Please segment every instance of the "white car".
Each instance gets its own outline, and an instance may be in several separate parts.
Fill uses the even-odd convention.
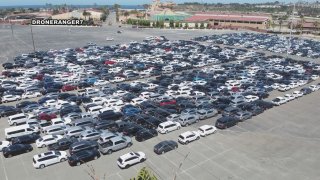
[[[295,91],[291,94],[294,96],[296,97],[294,98],[302,97],[303,95],[304,94],[300,91]]]
[[[10,146],[10,142],[8,141],[0,141],[0,153],[3,149],[4,148],[5,148]]]
[[[198,128],[198,132],[200,135],[200,136],[204,137],[208,135],[213,134],[217,131],[217,128],[215,126],[209,125],[204,125]]]
[[[178,114],[172,114],[166,117],[167,122],[168,121],[178,121],[180,117],[180,115]]]
[[[258,98],[260,97],[252,95],[248,95],[246,96],[245,97],[245,101],[248,102],[252,102],[260,99]]]
[[[278,91],[283,92],[290,90],[291,87],[288,85],[283,84],[279,86]]]
[[[167,133],[172,131],[177,130],[181,128],[181,124],[179,122],[167,121],[166,122],[160,123],[157,128],[157,131],[162,134]]]
[[[21,100],[21,96],[17,95],[5,95],[3,96],[1,101],[5,103],[7,102],[18,101],[16,100]]]
[[[63,137],[62,135],[46,135],[36,140],[36,145],[39,149],[40,147],[42,148],[55,143],[60,139],[64,138]]]
[[[309,87],[312,91],[316,91],[320,89],[320,87],[316,85],[312,85]]]
[[[319,78],[319,75],[312,75],[311,78],[313,80],[315,80]]]
[[[116,76],[117,77],[113,77],[115,78],[108,81],[111,81],[109,82],[116,83],[125,81],[125,78]]]
[[[283,97],[277,97],[271,101],[272,103],[278,106],[287,102],[287,99]]]
[[[285,99],[286,97],[287,101],[290,101],[295,99],[295,96],[291,94],[285,94],[284,97]]]
[[[106,40],[107,41],[114,41],[114,39],[112,38],[107,37]]]
[[[49,151],[49,152],[38,154],[33,156],[33,165],[35,168],[39,168],[41,169],[47,166],[61,162],[62,162],[66,161],[68,157],[67,158],[67,153],[64,151]]]
[[[96,86],[100,86],[109,84],[109,81],[103,80],[98,80],[93,84]]]
[[[122,169],[127,168],[135,164],[143,162],[146,160],[146,156],[145,153],[141,152],[131,152],[126,154],[125,154],[119,157],[117,161],[118,166]]]
[[[41,93],[39,92],[27,92],[23,94],[22,95],[22,99],[27,99],[31,98],[40,97],[41,95]]]
[[[193,141],[201,139],[200,138],[200,133],[197,131],[189,131],[185,132],[179,135],[178,142],[182,144],[188,144],[188,143]]]

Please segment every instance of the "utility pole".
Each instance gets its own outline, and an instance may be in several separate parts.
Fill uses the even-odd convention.
[[[31,33],[32,41],[33,45],[33,49],[35,53],[35,47],[33,34],[32,25],[30,25]]]
[[[12,35],[12,38],[14,36],[13,31],[13,25],[14,24],[10,23]]]

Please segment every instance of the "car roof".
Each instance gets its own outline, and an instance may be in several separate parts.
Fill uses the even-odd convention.
[[[181,134],[180,135],[185,137],[190,135],[195,134],[191,131],[186,131],[188,132],[185,132]]]
[[[124,160],[134,156],[136,156],[136,154],[134,152],[130,152],[121,156],[119,157],[123,160]]]
[[[201,126],[198,128],[204,130],[215,126],[208,125],[204,125],[202,126]]]

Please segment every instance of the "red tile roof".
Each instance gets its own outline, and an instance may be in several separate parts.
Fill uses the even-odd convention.
[[[185,20],[188,21],[192,22],[201,21],[207,21],[212,19],[213,20],[222,20],[237,21],[241,21],[258,22],[263,22],[268,20],[270,18],[266,16],[256,15],[251,15],[233,14],[229,14],[219,13],[221,14],[215,13],[196,13],[195,15],[190,17]]]

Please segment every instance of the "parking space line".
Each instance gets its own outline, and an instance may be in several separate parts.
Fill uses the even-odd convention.
[[[5,179],[8,180],[7,172],[5,166],[3,159],[3,156],[1,156],[1,161],[3,165],[4,175],[5,175]]]
[[[228,152],[232,150],[233,150],[233,148],[229,148],[229,149],[223,151],[214,155],[215,156],[210,156],[212,157],[208,158],[204,161],[198,163],[188,168],[181,171],[181,173],[187,171],[196,167],[209,161],[212,159],[213,159],[218,156]]]

